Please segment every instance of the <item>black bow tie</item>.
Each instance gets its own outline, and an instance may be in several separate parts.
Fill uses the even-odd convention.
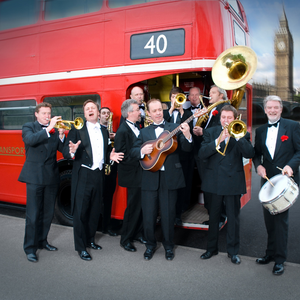
[[[145,106],[143,105],[139,105],[139,108],[145,110]]]
[[[128,120],[126,120],[127,122],[139,129],[140,129],[139,125],[137,125],[137,124],[132,122]]]
[[[43,128],[46,128],[50,125],[45,125],[41,124],[42,129]]]
[[[277,122],[272,124],[268,124],[268,127],[273,127],[271,126],[277,127],[277,126],[279,122],[278,120]]]
[[[155,129],[159,127],[164,128],[165,124],[163,123],[159,124],[153,124],[154,129]]]
[[[191,106],[191,110],[199,109],[200,107],[200,105],[196,106]]]

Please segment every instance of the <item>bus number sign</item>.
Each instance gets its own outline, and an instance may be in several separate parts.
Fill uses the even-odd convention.
[[[159,57],[174,56],[183,55],[185,51],[185,33],[184,29],[177,29],[173,30],[170,30],[139,34],[131,35],[130,52],[130,56],[132,60],[137,59],[154,58]]]

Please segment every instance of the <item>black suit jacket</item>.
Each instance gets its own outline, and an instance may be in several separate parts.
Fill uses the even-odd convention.
[[[82,164],[92,168],[93,163],[92,150],[91,144],[87,128],[86,121],[84,125],[79,131],[73,127],[72,128],[68,135],[67,140],[64,147],[63,152],[64,157],[71,159],[71,156],[69,152],[69,141],[76,143],[81,139],[81,143],[76,151],[73,163],[72,177],[71,192],[72,210],[73,212],[76,191],[78,184],[79,171]],[[109,140],[109,134],[106,128],[101,126],[101,130],[103,137],[104,164],[109,161],[109,155],[112,147],[108,144]]]
[[[238,141],[231,137],[224,157],[218,151],[217,153],[215,141],[219,136],[222,131],[222,126],[216,126],[206,130],[203,136],[203,141],[198,155],[206,162],[204,171],[205,175],[202,182],[202,187],[203,191],[219,195],[239,195],[247,193],[246,188],[243,160],[243,157],[248,158],[253,158],[254,154],[254,149],[250,141],[250,134],[248,133]],[[220,145],[225,144],[223,141]]]
[[[282,168],[286,165],[288,165],[293,169],[295,182],[299,183],[299,178],[300,150],[300,127],[299,123],[288,119],[281,118],[280,120],[274,158],[272,159],[266,146],[266,139],[268,127],[266,123],[260,127],[256,129],[255,144],[255,156],[253,162],[256,168],[261,164],[266,170],[268,178],[270,178],[282,172],[276,168],[277,166]],[[284,141],[281,140],[282,136],[286,136],[289,138]],[[262,183],[266,180],[262,179]]]
[[[125,187],[140,187],[141,185],[142,169],[140,165],[139,160],[133,159],[130,155],[130,151],[134,143],[138,139],[134,133],[129,126],[125,120],[117,130],[114,142],[114,145],[116,152],[123,152],[124,156],[123,160],[118,164],[118,182],[120,186]]]
[[[59,183],[59,171],[57,163],[57,150],[61,152],[63,151],[63,144],[59,138],[59,134],[57,129],[55,129],[55,133],[48,137],[47,133],[37,121],[23,124],[22,131],[22,138],[25,145],[26,159],[18,180],[22,182],[40,185],[51,185]]]
[[[164,163],[165,171],[164,170],[166,177],[170,179],[167,181],[168,189],[173,190],[181,188],[185,186],[185,182],[181,164],[179,160],[178,149],[180,146],[183,150],[188,152],[192,150],[193,144],[188,141],[180,130],[177,134],[178,146],[176,150],[172,153],[167,156]],[[156,138],[155,131],[152,124],[151,125],[141,130],[139,137],[134,144],[132,149],[131,154],[134,158],[139,159],[141,158],[140,151],[142,144],[150,140],[155,140]],[[142,170],[142,182],[141,186],[142,190],[157,190],[159,186],[159,172],[154,172]],[[177,128],[178,124],[174,124],[166,122],[164,130],[166,130],[170,132],[176,128]]]

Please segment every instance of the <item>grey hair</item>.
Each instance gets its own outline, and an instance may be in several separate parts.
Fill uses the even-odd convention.
[[[191,87],[189,90],[189,94],[192,89],[197,89],[200,95],[201,93],[201,91],[199,87],[193,86],[195,87]]]
[[[216,85],[212,85],[211,88],[216,87],[217,87],[220,94],[223,94],[223,100],[227,100],[228,98],[227,99],[227,94],[226,90],[225,90],[221,88]]]
[[[121,113],[124,119],[126,119],[128,117],[128,113],[133,111],[132,104],[137,104],[138,106],[138,102],[136,100],[132,99],[128,99],[124,101],[121,106]]]
[[[265,108],[266,106],[268,101],[277,101],[279,102],[281,107],[283,107],[282,101],[280,97],[276,95],[271,95],[267,96],[265,99],[264,97],[263,104]]]

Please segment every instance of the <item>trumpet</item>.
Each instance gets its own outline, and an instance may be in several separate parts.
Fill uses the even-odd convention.
[[[181,93],[178,93],[175,98],[174,108],[175,107],[177,109],[186,102],[186,98],[185,94]]]
[[[218,140],[216,148],[217,152],[224,156],[228,145],[229,143],[230,137],[237,138],[241,138],[245,136],[247,132],[247,128],[246,124],[242,121],[241,120],[241,115],[235,120],[234,120],[228,125],[224,128]],[[220,141],[222,134],[226,128],[227,128],[229,135],[230,135],[228,139],[223,152],[222,152],[218,149],[220,144]]]
[[[83,127],[84,123],[83,119],[81,117],[77,117],[74,121],[60,120],[59,119],[54,127],[58,129],[61,128],[65,129],[66,130],[71,130],[71,124],[73,124],[76,129],[79,130]]]

